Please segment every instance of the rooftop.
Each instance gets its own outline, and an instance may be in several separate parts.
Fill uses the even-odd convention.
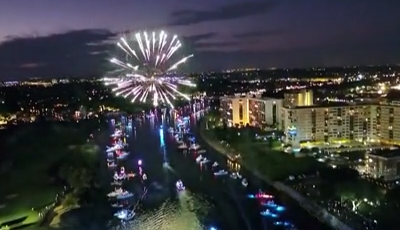
[[[383,158],[393,158],[400,157],[400,149],[377,149],[379,150],[375,150],[367,154],[370,156],[375,156]]]

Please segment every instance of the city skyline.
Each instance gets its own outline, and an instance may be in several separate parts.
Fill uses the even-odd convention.
[[[253,0],[189,2],[174,0],[144,2],[124,1],[102,1],[95,4],[91,1],[78,2],[74,0],[55,3],[44,0],[36,0],[35,4],[20,0],[0,4],[0,78],[4,79],[62,75],[101,74],[109,68],[107,60],[116,47],[110,42],[124,31],[153,30],[163,30],[179,35],[186,50],[196,55],[182,70],[189,71],[214,70],[221,69],[255,67],[263,68],[274,67],[296,67],[399,63],[400,59],[399,33],[400,22],[397,18],[396,9],[400,8],[400,2],[392,0],[386,1],[309,1],[301,3],[294,1],[261,1]]]

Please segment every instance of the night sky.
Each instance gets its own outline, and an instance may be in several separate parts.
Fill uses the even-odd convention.
[[[218,70],[229,68],[256,67],[262,68],[275,67],[297,67],[400,63],[400,0],[213,0],[30,0],[0,0],[0,79],[18,79],[32,77],[81,76],[89,74],[102,74],[112,66],[107,60],[116,50],[112,41],[122,32],[144,30],[163,30],[179,35],[184,45],[184,52],[196,55],[182,70],[189,71]]]

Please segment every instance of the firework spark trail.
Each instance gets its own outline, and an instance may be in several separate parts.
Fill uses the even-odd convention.
[[[112,75],[103,79],[107,85],[113,85],[113,91],[117,96],[132,97],[131,103],[137,100],[141,102],[146,102],[148,97],[152,97],[153,105],[157,106],[159,102],[167,104],[173,108],[172,101],[178,98],[176,96],[191,100],[189,96],[183,93],[178,90],[178,85],[182,85],[192,87],[196,86],[187,79],[168,76],[168,72],[175,70],[194,55],[189,55],[171,64],[171,59],[182,46],[177,36],[169,36],[166,32],[162,31],[158,33],[154,32],[148,33],[146,31],[132,35],[121,37],[116,45],[122,50],[125,55],[125,60],[113,58],[109,61],[121,69],[112,71]]]

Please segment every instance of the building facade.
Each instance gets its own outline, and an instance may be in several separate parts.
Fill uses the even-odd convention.
[[[282,108],[282,99],[264,98],[247,96],[249,97],[224,97],[220,99],[221,104],[220,108],[223,118],[227,120],[230,126],[239,125],[239,126],[248,125],[261,127],[266,126],[272,126],[279,125]]]
[[[364,172],[376,179],[381,179],[385,181],[391,181],[396,180],[400,178],[400,154],[398,149],[396,150],[383,150],[375,152],[368,153],[366,158],[366,162]]]
[[[334,103],[314,105],[311,91],[303,91],[285,94],[285,99],[277,99],[245,96],[247,97],[225,97],[221,98],[221,105],[220,109],[223,117],[227,120],[230,126],[237,125],[242,126],[247,125],[258,126],[260,127],[274,125],[285,133],[285,142],[297,148],[310,143],[321,144],[329,144],[333,143],[338,144],[349,142],[381,142],[393,145],[400,145],[400,101],[381,102],[373,104],[343,103]]]
[[[336,143],[352,141],[357,141],[361,142],[366,141],[370,141],[374,138],[371,134],[373,129],[372,116],[370,112],[370,106],[356,105],[340,105],[336,104],[334,105],[302,106],[289,108],[287,107],[282,107],[282,125],[281,127],[285,134],[285,142],[292,145],[294,147],[298,147],[303,143],[313,143],[318,142],[322,144],[336,142]]]

